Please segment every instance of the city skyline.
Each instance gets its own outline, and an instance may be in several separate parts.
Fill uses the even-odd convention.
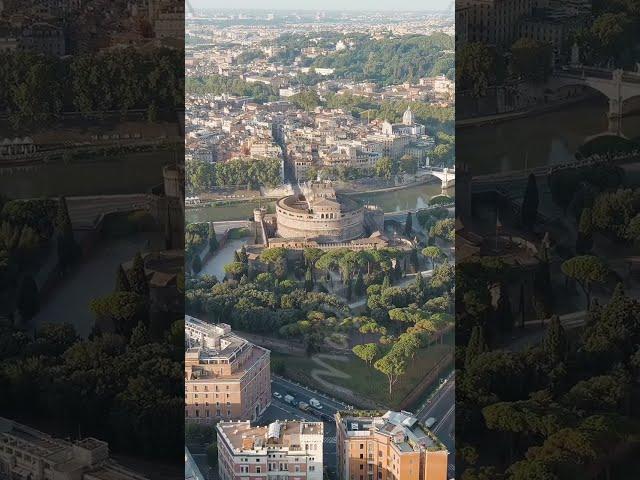
[[[278,0],[271,2],[271,8],[265,8],[264,2],[256,0],[238,0],[232,8],[225,2],[218,0],[190,0],[191,7],[198,9],[232,10],[236,11],[241,10],[280,11],[341,11],[348,12],[361,11],[365,12],[380,11],[390,12],[388,11],[407,12],[416,11],[433,12],[450,11],[453,4],[450,0],[437,0],[430,2],[426,9],[425,3],[412,0],[405,2],[405,6],[402,10],[398,10],[395,4],[386,0],[358,0],[349,3],[349,6],[345,8],[344,2],[337,0],[306,0],[302,2],[297,2],[293,0]]]

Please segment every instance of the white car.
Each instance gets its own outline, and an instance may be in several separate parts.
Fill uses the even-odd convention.
[[[435,425],[437,421],[436,418],[432,417],[430,417],[425,421],[425,425],[427,428],[431,428]]]
[[[282,399],[282,395],[278,392],[273,392],[273,397],[278,399]]]

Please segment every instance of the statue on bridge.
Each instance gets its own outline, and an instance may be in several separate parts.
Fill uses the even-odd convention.
[[[571,48],[571,54],[570,65],[573,66],[578,66],[581,64],[580,61],[580,48],[576,42],[575,41]]]

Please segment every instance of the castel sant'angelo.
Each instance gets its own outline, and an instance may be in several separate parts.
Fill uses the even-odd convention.
[[[393,246],[403,247],[405,242],[398,239],[392,241],[384,233],[384,213],[377,207],[363,204],[354,199],[336,192],[331,182],[318,180],[300,185],[300,191],[276,201],[276,215],[266,213],[266,209],[255,209],[254,220],[263,230],[263,246],[267,248],[282,247],[293,249],[301,249],[312,247],[325,249],[340,248],[349,248],[355,250]]]

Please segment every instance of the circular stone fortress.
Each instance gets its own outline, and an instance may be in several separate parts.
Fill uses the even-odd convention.
[[[364,236],[365,208],[359,203],[345,196],[337,195],[330,183],[326,182],[314,182],[302,186],[302,194],[296,194],[285,197],[276,202],[276,220],[278,236],[289,239],[308,239],[312,238],[319,242],[344,242]]]

